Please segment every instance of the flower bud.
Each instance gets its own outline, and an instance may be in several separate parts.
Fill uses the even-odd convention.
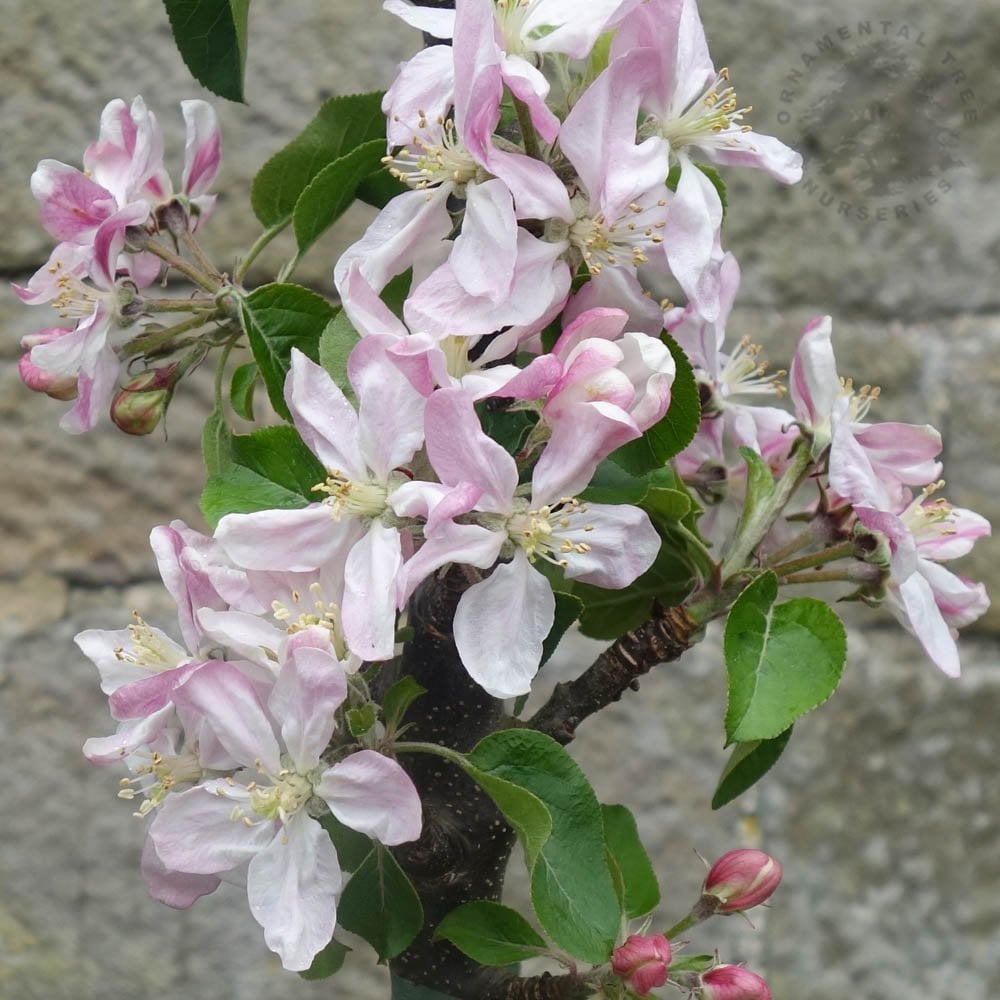
[[[702,974],[701,985],[698,992],[698,1000],[772,1000],[772,994],[766,982],[757,974],[741,966],[729,965],[720,965]]]
[[[125,383],[112,400],[110,411],[112,421],[125,433],[139,436],[149,434],[155,429],[165,412],[177,380],[178,364],[172,364],[163,368],[146,371]]]
[[[739,849],[728,852],[718,859],[711,868],[703,885],[703,900],[714,903],[714,913],[734,913],[752,908],[769,898],[782,880],[782,868],[777,861],[762,851],[750,849]]]
[[[18,362],[18,371],[21,378],[27,388],[36,392],[42,392],[55,399],[65,401],[75,399],[78,393],[78,381],[76,376],[72,375],[52,372],[35,365],[30,359],[30,354],[24,354]]]
[[[667,978],[667,970],[671,960],[671,949],[669,941],[660,933],[649,935],[632,934],[622,946],[615,949],[612,958],[612,970],[623,979],[634,992],[640,996],[646,996],[652,988],[663,985]]]

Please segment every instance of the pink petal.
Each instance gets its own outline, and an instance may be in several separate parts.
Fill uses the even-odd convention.
[[[454,620],[454,638],[464,666],[472,678],[494,697],[507,698],[527,693],[540,663],[543,643],[554,621],[555,599],[548,581],[532,567],[523,551],[518,549],[512,562],[499,564],[488,578],[476,584],[462,595]]]
[[[185,162],[182,178],[182,188],[185,194],[192,198],[203,194],[215,179],[221,162],[221,134],[215,109],[203,100],[185,100],[180,103],[186,127]]]
[[[281,832],[251,860],[247,875],[247,889],[251,912],[263,929],[266,945],[280,956],[283,967],[291,971],[303,971],[309,968],[315,956],[332,939],[336,918],[336,899],[342,887],[342,877],[336,852],[327,833],[316,820],[301,812],[292,816]]]
[[[186,873],[172,871],[165,866],[157,854],[151,838],[147,836],[143,846],[140,868],[151,896],[158,901],[176,909],[187,909],[198,899],[214,891],[222,882],[217,876]]]
[[[349,827],[374,838],[387,845],[393,845],[417,839],[422,830],[422,810],[419,796],[410,778],[397,762],[375,751],[363,750],[326,769],[314,791],[325,800],[336,818]]]

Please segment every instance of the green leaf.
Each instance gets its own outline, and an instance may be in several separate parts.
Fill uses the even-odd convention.
[[[296,347],[314,361],[318,361],[320,338],[335,313],[334,307],[324,298],[316,293],[297,285],[285,283],[270,283],[254,290],[242,301],[242,316],[251,349],[265,383],[272,406],[281,416],[290,421],[291,417],[283,397],[285,377],[290,367],[291,350]]]
[[[249,362],[238,367],[232,374],[230,385],[230,402],[235,412],[244,419],[250,421],[254,421],[253,408],[253,399],[254,391],[259,380],[259,370],[256,362]]]
[[[356,194],[358,199],[378,209],[382,208],[395,197],[412,189],[391,175],[382,165],[359,184]]]
[[[630,811],[623,805],[602,805],[605,839],[622,879],[624,890],[624,906],[626,918],[633,919],[643,916],[653,910],[660,901],[660,892],[657,879],[647,854],[639,838],[636,822]]]
[[[320,980],[330,977],[340,970],[348,953],[351,949],[332,938],[330,943],[316,955],[309,969],[299,972],[300,977],[306,980]]]
[[[716,189],[720,199],[724,221],[728,211],[728,195],[725,183],[720,173],[714,166],[698,162],[697,166],[710,181]]]
[[[354,391],[347,374],[349,356],[361,338],[342,309],[327,325],[321,336],[319,346],[319,362],[350,402],[356,402]]]
[[[447,940],[479,964],[490,966],[504,966],[535,957],[546,948],[546,942],[519,912],[495,902],[479,900],[463,904],[447,914],[437,926],[434,937]]]
[[[390,975],[391,1000],[454,1000],[454,998],[423,985],[413,983],[407,980],[402,979],[395,975]]]
[[[247,23],[249,0],[163,0],[176,45],[191,75],[213,93],[232,101],[244,102],[244,75],[247,44]]]
[[[370,731],[375,724],[377,718],[375,706],[370,703],[348,710],[346,714],[349,729],[352,736],[359,737]]]
[[[220,473],[209,477],[200,498],[200,509],[213,530],[222,517],[230,513],[248,513],[271,509],[297,509],[307,506],[308,502],[299,494],[274,483],[249,469],[235,465]]]
[[[376,845],[348,882],[339,901],[337,916],[338,924],[346,930],[361,936],[376,950],[381,963],[401,953],[412,941],[423,925],[423,910],[418,896],[411,882],[389,851],[380,844]]]
[[[246,468],[313,503],[319,498],[312,487],[325,481],[327,474],[322,464],[304,443],[294,427],[287,425],[276,425],[259,429],[247,435],[237,435],[232,438],[232,459],[238,465]]]
[[[202,451],[206,472],[209,477],[219,475],[233,464],[231,455],[232,449],[232,433],[221,410],[217,407],[207,419],[202,432]]]
[[[328,165],[360,145],[381,138],[384,143],[385,119],[381,109],[382,92],[333,97],[325,102],[300,134],[264,164],[253,180],[251,191],[251,205],[258,219],[267,228],[287,222],[291,219],[297,201],[312,180]]]
[[[490,797],[503,814],[507,822],[516,832],[524,850],[526,867],[531,870],[552,830],[552,819],[547,808],[539,798],[524,788],[466,762],[462,765],[463,769]]]
[[[583,601],[584,609],[580,617],[580,628],[584,635],[594,638],[612,640],[637,627],[649,618],[654,599],[666,606],[673,606],[680,603],[691,591],[693,584],[691,568],[672,545],[662,544],[652,566],[625,589],[612,590],[575,582],[572,593]]]
[[[540,666],[544,665],[555,651],[564,634],[579,617],[583,609],[583,603],[580,598],[572,594],[555,591],[555,613],[552,627],[544,640]]]
[[[382,703],[383,716],[387,727],[397,727],[404,717],[411,704],[422,695],[426,693],[426,689],[416,682],[413,677],[406,675],[391,685],[384,695]]]
[[[662,466],[690,443],[697,431],[701,418],[700,394],[693,370],[684,352],[672,337],[664,331],[660,336],[675,360],[676,372],[671,389],[671,399],[669,407],[663,418],[645,431],[641,438],[627,443],[612,453],[608,458],[633,475],[639,475]]]
[[[783,752],[788,742],[792,731],[790,727],[778,736],[767,740],[756,740],[737,744],[734,749],[721,775],[711,802],[712,809],[718,809],[735,799],[759,780],[776,762]]]
[[[776,606],[778,587],[776,575],[768,570],[745,589],[730,609],[725,629],[724,649],[729,682],[729,696],[725,724],[728,743],[772,739],[785,731],[799,717],[815,708],[832,694],[840,680],[846,657],[846,633],[836,613],[824,602],[810,598],[797,598]]]
[[[537,416],[523,410],[511,410],[496,407],[491,400],[487,400],[476,406],[484,433],[501,445],[509,454],[516,455],[522,448],[531,430],[537,422]]]
[[[467,757],[474,767],[530,791],[542,802],[552,818],[552,831],[531,867],[531,901],[541,925],[555,943],[573,955],[596,964],[609,959],[620,926],[621,911],[606,853],[602,813],[594,792],[583,773],[563,747],[545,735],[532,730],[508,729],[486,736]]]
[[[371,140],[351,150],[327,165],[313,178],[296,201],[293,211],[293,227],[300,254],[305,252],[347,209],[354,201],[358,187],[378,165],[385,152],[385,138]]]
[[[369,837],[343,824],[330,813],[320,818],[320,823],[329,834],[337,853],[340,867],[343,871],[354,872],[362,865],[372,852],[374,844]]]
[[[746,465],[747,471],[744,501],[737,531],[744,525],[752,521],[761,507],[769,501],[775,492],[776,486],[773,472],[765,460],[750,447],[740,447],[739,452]]]
[[[675,973],[686,972],[704,972],[718,964],[718,954],[693,954],[675,957],[671,960],[669,968],[672,977]]]

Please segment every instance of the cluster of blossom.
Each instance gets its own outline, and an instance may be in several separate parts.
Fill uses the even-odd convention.
[[[748,345],[724,350],[725,325],[740,275],[721,241],[722,202],[712,178],[691,158],[694,150],[715,163],[760,167],[786,183],[799,179],[801,159],[779,142],[749,131],[727,80],[711,63],[694,0],[595,0],[587,4],[462,0],[449,12],[388,0],[385,8],[451,45],[431,46],[403,65],[386,98],[390,170],[412,189],[392,200],[334,269],[345,313],[360,334],[343,383],[295,350],[283,394],[296,430],[327,472],[308,507],[227,514],[209,539],[179,524],[154,530],[153,543],[166,585],[177,602],[186,649],[140,620],[124,633],[83,632],[79,644],[99,667],[120,731],[86,746],[92,761],[126,760],[152,819],[143,866],[154,896],[183,907],[244,868],[252,911],[287,968],[304,969],[332,936],[341,877],[334,847],[317,818],[326,814],[391,846],[420,834],[420,800],[375,727],[355,738],[344,710],[371,701],[358,667],[394,657],[401,615],[419,584],[452,563],[481,571],[461,597],[454,620],[455,644],[469,675],[495,698],[528,693],[556,612],[549,563],[565,578],[612,589],[626,588],[653,564],[662,538],[640,507],[580,500],[601,461],[665,417],[677,368],[659,333],[667,328],[690,356],[705,387],[704,421],[675,468],[691,484],[739,496],[740,470],[730,467],[732,445],[750,447],[781,475],[806,448],[822,492],[807,533],[792,539],[779,521],[763,550],[792,583],[796,566],[818,567],[843,554],[865,597],[885,597],[945,672],[958,672],[953,630],[985,611],[985,592],[941,567],[989,530],[983,518],[911,490],[939,479],[940,438],[931,428],[864,422],[872,391],[855,392],[836,375],[828,319],[807,327],[790,370],[793,411],[742,404],[741,392],[776,391]],[[194,206],[217,167],[217,132],[206,105],[188,101],[189,143],[181,200],[174,199],[161,169],[155,124],[140,105],[109,105],[101,140],[84,158],[92,177],[48,166],[35,186],[49,230],[64,241],[21,296],[88,311],[75,331],[42,331],[21,369],[49,392],[63,378],[81,393],[68,424],[82,430],[105,404],[119,362],[108,333],[129,318],[120,289],[150,281],[156,270],[125,244],[127,227],[155,228],[162,203]],[[513,455],[484,429],[483,414],[493,405],[528,413],[532,427]],[[703,997],[731,998],[752,973],[722,965],[702,978]],[[688,299],[683,310],[656,303],[642,288],[646,275],[672,277]],[[413,273],[400,319],[379,297],[391,280]],[[821,553],[787,560],[812,544]]]
[[[344,711],[370,700],[355,657],[345,648],[336,607],[327,601],[339,582],[320,575],[241,572],[230,563],[212,539],[178,522],[153,529],[151,541],[164,583],[177,604],[183,646],[136,614],[133,625],[118,631],[88,630],[77,636],[77,644],[96,665],[118,727],[115,735],[87,740],[83,753],[95,764],[125,763],[134,776],[122,780],[121,798],[143,797],[137,816],[152,815],[141,866],[152,896],[181,909],[216,889],[223,878],[245,882],[252,913],[287,969],[305,970],[333,935],[342,876],[333,842],[320,820],[326,815],[389,846],[417,838],[422,827],[421,804],[413,784],[397,762],[351,735]]]
[[[206,193],[215,178],[220,162],[220,134],[214,109],[201,99],[181,102],[186,129],[185,159],[180,192],[176,192],[163,163],[163,142],[158,123],[139,96],[128,107],[121,99],[110,102],[102,113],[99,139],[85,150],[82,170],[55,160],[41,160],[31,179],[31,190],[39,203],[42,226],[59,242],[46,262],[16,294],[29,305],[50,304],[62,318],[76,321],[74,327],[51,326],[22,338],[25,351],[18,369],[27,387],[62,400],[77,400],[60,423],[71,434],[89,430],[108,411],[120,373],[120,348],[132,335],[125,332],[147,313],[140,291],[156,281],[164,260],[135,242],[135,237],[166,230],[173,236],[192,230],[213,211],[216,198]]]
[[[669,983],[699,1000],[771,1000],[771,991],[763,977],[742,966],[715,963],[700,971],[671,972],[674,951],[669,940],[682,929],[716,914],[725,915],[744,912],[768,900],[780,883],[783,875],[780,864],[764,852],[750,849],[738,849],[726,853],[712,865],[703,883],[701,897],[687,918],[666,933],[648,933],[644,930],[631,935],[613,952],[611,970],[628,988],[632,996],[647,996],[654,989]]]

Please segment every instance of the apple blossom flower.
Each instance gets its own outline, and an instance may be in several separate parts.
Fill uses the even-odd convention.
[[[782,866],[773,858],[762,851],[749,849],[738,849],[725,853],[711,867],[703,883],[702,896],[710,898],[717,913],[733,913],[752,908],[768,899],[780,883],[782,876]]]
[[[654,988],[662,985],[667,981],[668,969],[672,956],[670,943],[661,933],[647,935],[635,934],[629,936],[624,944],[615,949],[612,956],[612,971],[627,983],[630,990],[640,996],[646,996]]]
[[[719,965],[702,974],[700,978],[700,987],[697,994],[699,1000],[771,1000],[772,994],[765,980],[755,973],[741,966],[731,965]]]
[[[216,527],[215,538],[234,563],[249,570],[310,572],[330,562],[344,565],[343,628],[350,649],[365,660],[387,659],[393,654],[395,626],[395,581],[403,560],[403,541],[393,506],[393,494],[408,478],[397,470],[411,460],[423,442],[423,398],[386,356],[384,340],[367,336],[353,349],[348,374],[359,401],[357,411],[323,369],[294,349],[284,394],[299,434],[327,469],[327,479],[315,488],[325,499],[305,508],[225,515]]]
[[[329,766],[322,760],[335,727],[335,712],[347,695],[346,679],[334,656],[305,642],[290,648],[266,703],[241,672],[221,662],[192,676],[175,694],[179,703],[204,717],[243,770],[233,777],[210,780],[166,800],[149,827],[156,856],[167,870],[213,877],[247,863],[247,889],[252,915],[263,926],[267,945],[279,954],[286,969],[304,971],[333,935],[337,898],[343,879],[333,843],[312,812],[321,806],[346,825],[391,846],[418,837],[422,826],[420,800],[408,776],[396,762],[372,750],[361,750]]]
[[[550,474],[535,473],[529,499],[517,496],[518,474],[515,462],[502,447],[483,433],[469,396],[459,389],[440,389],[429,398],[426,413],[427,452],[436,473],[451,492],[429,511],[423,546],[407,561],[400,579],[400,604],[432,570],[453,561],[493,571],[462,594],[454,619],[454,638],[463,663],[472,678],[494,697],[506,698],[527,692],[540,661],[543,642],[554,620],[555,601],[549,580],[531,565],[539,559],[555,564],[570,578],[615,590],[627,586],[653,563],[661,541],[645,512],[629,505],[583,504],[571,494],[584,488],[592,471],[568,480],[555,463]],[[580,472],[590,463],[590,456],[577,456],[572,467]],[[453,520],[475,511],[479,524]],[[411,498],[418,486],[411,484]]]

